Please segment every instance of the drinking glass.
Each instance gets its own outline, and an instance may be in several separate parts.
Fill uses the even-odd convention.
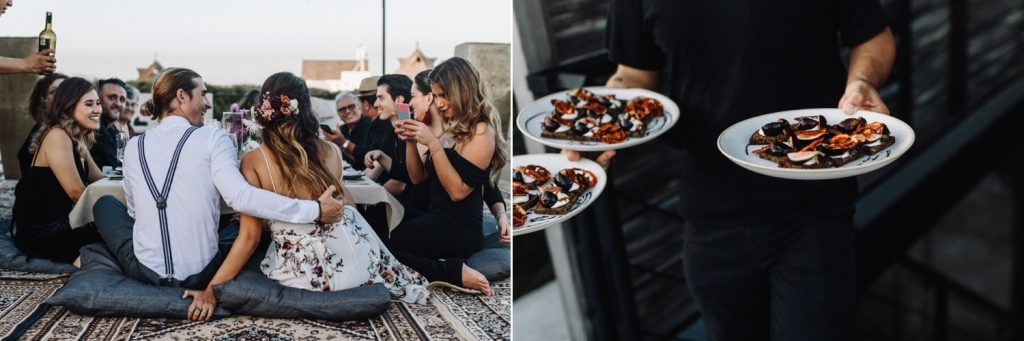
[[[123,165],[124,153],[125,148],[127,144],[131,137],[130,133],[123,132],[119,132],[116,136],[116,140],[117,145],[116,156],[119,162]]]

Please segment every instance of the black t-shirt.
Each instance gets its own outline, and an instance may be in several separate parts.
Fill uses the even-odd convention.
[[[367,136],[372,122],[370,119],[361,116],[359,120],[352,128],[350,133],[349,128],[346,124],[339,127],[344,137],[352,143],[358,145],[368,140]],[[361,170],[365,169],[364,160],[362,159],[356,160],[353,158],[348,158],[346,155],[346,159],[356,170]]]
[[[355,146],[352,154],[356,161],[353,163],[353,167],[360,170],[365,169],[364,161],[367,153],[374,150],[380,150],[385,153],[388,153],[394,140],[397,139],[392,123],[388,120],[382,120],[379,117],[371,121],[364,140],[359,143]],[[380,185],[385,183],[392,178],[387,172],[382,172],[376,180]]]
[[[105,166],[110,166],[114,168],[121,166],[116,156],[117,150],[117,136],[120,131],[116,127],[112,125],[113,121],[109,120],[105,114],[101,115],[100,128],[94,133],[95,141],[90,150],[90,153],[97,167],[101,168]]]
[[[840,46],[856,46],[882,32],[887,26],[885,14],[877,0],[791,1],[712,0],[688,1],[665,0],[611,0],[605,43],[612,62],[644,70],[660,70],[663,92],[679,105],[682,116],[669,135],[680,140],[684,152],[681,197],[684,217],[696,224],[719,226],[743,224],[768,224],[826,212],[851,215],[857,190],[855,178],[827,181],[801,181],[772,178],[745,170],[727,160],[717,149],[717,136],[731,125],[748,118],[777,111],[820,107],[835,108],[845,89],[847,73],[840,56]]]

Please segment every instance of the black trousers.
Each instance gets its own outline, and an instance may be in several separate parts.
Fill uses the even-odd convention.
[[[60,263],[72,263],[79,257],[81,247],[94,243],[103,243],[95,224],[90,223],[78,228],[71,228],[68,218],[61,221],[47,225],[29,225],[12,222],[13,240],[16,246],[29,258],[38,258],[45,259]]]
[[[840,340],[855,296],[855,266],[854,262],[852,216],[811,219],[791,224],[774,226],[748,226],[705,228],[686,223],[683,257],[685,275],[702,315],[711,340]]]
[[[462,267],[466,259],[483,248],[483,236],[481,230],[481,222],[471,223],[452,223],[434,214],[420,217],[409,221],[405,221],[391,232],[390,238],[386,243],[387,247],[398,260],[403,264],[410,267],[423,275],[430,281],[441,281],[462,287]]]

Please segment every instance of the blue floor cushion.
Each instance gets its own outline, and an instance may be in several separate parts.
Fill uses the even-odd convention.
[[[505,244],[498,241],[499,232],[492,232],[484,237],[484,245],[482,250],[472,255],[466,262],[469,267],[475,269],[485,276],[491,282],[503,280],[509,278],[511,273],[510,244]]]
[[[57,274],[69,273],[78,270],[73,265],[61,263],[57,263],[44,259],[29,259],[15,246],[10,228],[10,220],[4,219],[0,219],[0,268],[26,272]]]
[[[217,305],[237,314],[273,318],[304,318],[337,321],[348,321],[376,317],[386,312],[391,303],[390,293],[383,284],[364,286],[339,291],[321,292],[285,287],[267,278],[262,272],[243,270],[233,280],[214,286],[214,291],[219,300]]]
[[[72,274],[65,285],[45,302],[49,304],[64,306],[72,312],[90,316],[164,317],[173,318],[185,318],[192,299],[182,299],[184,289],[151,285],[126,277],[112,254],[103,244],[90,244],[81,249],[82,268]],[[214,318],[230,316],[230,312],[219,306],[214,312]]]
[[[269,279],[260,272],[251,270],[244,270],[233,280],[214,286],[214,293],[219,299],[213,317],[224,317],[235,314],[274,318],[307,318],[343,321],[368,318],[381,315],[387,310],[391,302],[390,295],[386,288],[380,284],[332,292],[317,292],[285,287]],[[164,317],[184,318],[192,298],[181,299],[185,289],[154,286],[126,277],[111,252],[104,245],[92,244],[82,248],[83,268],[72,275],[65,286],[49,299],[46,303],[64,306],[76,313],[92,316]],[[263,254],[259,253],[252,258],[261,259]]]

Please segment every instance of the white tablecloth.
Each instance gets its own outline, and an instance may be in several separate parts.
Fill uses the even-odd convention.
[[[346,180],[342,183],[345,188],[350,191],[353,198],[357,204],[371,204],[386,203],[389,229],[394,229],[402,220],[404,213],[404,207],[389,193],[383,187],[372,181],[364,179],[351,181]],[[101,197],[105,195],[112,195],[125,202],[123,182],[119,180],[102,179],[88,186],[69,216],[71,226],[78,227],[94,221],[92,210],[94,203]],[[235,212],[221,199],[221,214],[230,214]]]

